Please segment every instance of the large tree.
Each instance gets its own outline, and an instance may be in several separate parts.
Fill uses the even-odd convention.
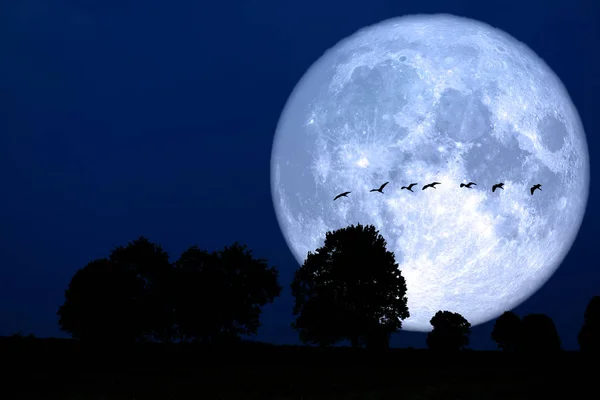
[[[343,340],[350,340],[353,346],[387,346],[390,334],[400,329],[403,320],[409,317],[406,294],[406,282],[399,270],[393,253],[387,250],[385,240],[372,225],[364,226],[360,224],[326,233],[324,245],[313,252],[309,252],[304,264],[296,271],[291,287],[295,299],[294,314],[298,317],[293,324],[303,342],[318,344],[324,346],[331,345]]]
[[[496,321],[491,335],[492,339],[497,343],[498,347],[505,351],[511,352],[518,351],[520,346],[520,342],[522,337],[522,321],[517,315],[510,311],[505,311]]]
[[[58,311],[60,328],[76,337],[90,342],[105,341],[129,342],[140,339],[159,340],[165,342],[171,340],[173,333],[173,305],[171,300],[174,289],[171,284],[171,266],[168,255],[160,246],[141,236],[140,238],[126,245],[113,249],[108,259],[101,259],[93,261],[74,275],[65,294],[65,301]]]
[[[230,338],[237,338],[241,335],[255,334],[260,325],[259,319],[262,307],[280,295],[282,289],[278,282],[278,274],[275,268],[269,266],[267,260],[255,258],[245,245],[236,243],[221,250],[210,253],[193,246],[184,252],[175,264],[175,272],[177,287],[175,314],[180,338],[185,341],[195,341],[208,343]]]
[[[438,311],[430,321],[433,327],[432,331],[428,334],[426,341],[427,345],[431,350],[442,351],[458,351],[463,349],[469,344],[470,324],[462,315],[448,311]]]
[[[581,351],[592,352],[600,352],[600,296],[594,296],[591,300],[586,308],[584,315],[584,324],[578,336],[578,341]]]

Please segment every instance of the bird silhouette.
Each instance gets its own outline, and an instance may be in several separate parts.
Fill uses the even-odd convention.
[[[385,182],[385,183],[381,185],[379,189],[374,189],[370,190],[370,192],[374,192],[376,191],[382,193],[384,188],[389,182]]]
[[[344,192],[338,195],[333,199],[334,201],[341,197],[348,197],[346,196],[352,192],[348,191],[346,192]]]
[[[468,184],[461,183],[460,185],[461,189],[463,187],[471,188],[472,185],[477,185],[477,184],[473,182],[469,182]]]
[[[496,189],[499,188],[503,190],[505,189],[503,187],[504,183],[499,183],[494,185],[493,184],[492,191],[493,192],[495,192]]]
[[[424,185],[422,189],[423,190],[424,190],[429,187],[431,187],[435,189],[436,189],[435,185],[440,184],[442,183],[436,182],[432,182],[432,183]]]
[[[534,192],[537,189],[541,191],[542,191],[541,186],[543,185],[539,184],[537,184],[533,186],[530,188],[530,192],[532,196]]]
[[[412,192],[413,192],[412,187],[418,184],[416,183],[412,183],[408,186],[403,186],[402,185],[401,190],[404,189],[406,189]]]

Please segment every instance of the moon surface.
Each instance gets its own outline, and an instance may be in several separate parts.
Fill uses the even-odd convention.
[[[272,151],[271,168],[272,197],[280,227],[295,258],[302,265],[307,253],[323,245],[325,233],[353,224],[373,224],[385,238],[406,280],[410,316],[403,324],[403,330],[431,331],[430,320],[438,310],[458,311],[474,326],[488,321],[524,302],[550,278],[566,255],[576,237],[585,212],[589,186],[589,157],[584,131],[576,109],[559,78],[532,50],[506,33],[481,22],[444,14],[410,16],[388,20],[361,30],[330,48],[305,74],[291,94],[279,120]],[[368,191],[390,180],[383,194]],[[423,185],[435,181],[442,183],[435,189],[420,190]],[[491,191],[492,184],[504,182],[504,190]],[[530,187],[540,182],[542,190],[530,195]],[[460,182],[476,182],[472,189],[460,188]],[[414,193],[399,188],[417,182]],[[333,198],[346,190],[352,193],[333,202]]]

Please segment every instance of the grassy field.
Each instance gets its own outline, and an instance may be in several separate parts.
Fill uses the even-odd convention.
[[[559,396],[588,398],[593,391],[597,360],[587,359],[577,352],[565,352],[555,355],[512,356],[498,352],[467,351],[456,355],[437,355],[425,350],[393,349],[384,354],[373,354],[348,348],[319,349],[294,346],[274,346],[251,342],[220,349],[204,349],[187,346],[146,345],[133,349],[90,352],[80,349],[76,341],[58,339],[0,338],[0,360],[5,370],[3,388],[12,394],[1,398],[78,399],[355,399],[543,399]]]

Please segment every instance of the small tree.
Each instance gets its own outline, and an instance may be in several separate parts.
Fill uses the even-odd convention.
[[[522,350],[528,352],[548,352],[561,350],[561,341],[555,326],[551,318],[543,314],[529,314],[524,317],[522,323]]]
[[[496,321],[491,336],[493,340],[497,343],[498,347],[505,351],[511,352],[518,351],[522,334],[522,321],[517,315],[510,311],[505,311]]]
[[[433,329],[428,335],[426,341],[427,345],[431,350],[442,351],[457,351],[462,350],[469,344],[470,324],[462,315],[448,311],[438,311],[430,321]]]
[[[581,351],[592,352],[600,352],[600,296],[596,296],[592,298],[587,307],[584,314],[584,324],[578,336],[578,341]]]
[[[359,224],[331,232],[327,232],[324,245],[314,252],[309,252],[306,261],[296,272],[291,287],[295,299],[294,314],[298,317],[292,325],[299,333],[300,338],[303,342],[329,346],[347,338],[355,347],[365,344],[370,347],[387,347],[390,334],[400,329],[403,320],[409,317],[406,294],[406,283],[399,270],[393,252],[387,251],[385,240],[373,226],[363,226]]]
[[[269,267],[266,260],[254,258],[246,246],[235,243],[220,251],[211,253],[200,250],[197,246],[193,246],[183,253],[175,264],[177,288],[175,314],[180,337],[183,341],[195,341],[207,343],[227,339],[235,339],[242,335],[255,334],[260,326],[260,315],[263,306],[273,301],[281,292],[281,287],[278,283],[278,273],[274,267]]]

